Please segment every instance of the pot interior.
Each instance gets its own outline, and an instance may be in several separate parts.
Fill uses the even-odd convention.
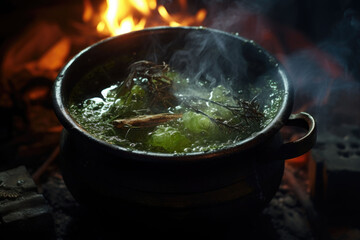
[[[245,148],[253,146],[275,134],[287,119],[290,114],[292,106],[292,90],[286,75],[276,59],[255,43],[235,35],[211,29],[190,27],[172,28],[165,27],[144,30],[106,39],[84,50],[65,66],[58,78],[55,87],[55,101],[59,108],[57,114],[66,128],[84,130],[68,114],[67,108],[75,88],[77,101],[85,100],[86,98],[98,96],[100,90],[111,85],[127,76],[129,65],[135,61],[146,60],[158,63],[166,62],[174,69],[190,77],[190,81],[197,81],[205,79],[212,85],[222,84],[235,91],[241,90],[246,84],[251,83],[261,88],[265,88],[265,81],[270,78],[276,81],[278,88],[283,94],[283,98],[276,115],[270,123],[261,131],[238,143],[236,147]],[[269,96],[265,94],[256,97],[259,104],[265,104]]]

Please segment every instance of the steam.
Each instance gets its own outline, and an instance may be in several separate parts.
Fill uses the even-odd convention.
[[[278,58],[288,71],[295,89],[295,101],[294,112],[303,111],[309,111],[318,121],[320,126],[326,128],[331,125],[338,125],[339,121],[345,123],[360,124],[360,111],[358,107],[360,103],[360,12],[351,9],[345,10],[346,4],[342,4],[343,10],[333,7],[332,11],[344,12],[342,18],[332,27],[319,25],[330,21],[322,18],[334,18],[335,14],[324,13],[329,6],[320,6],[315,5],[314,16],[304,16],[299,1],[274,1],[258,0],[254,1],[246,0],[234,2],[225,1],[212,1],[207,4],[209,11],[207,26],[229,32],[237,32],[241,36],[254,40]],[[295,29],[295,25],[302,21],[310,21],[312,26],[318,27],[310,31],[318,40],[309,40],[306,35]],[[323,33],[320,41],[318,36],[317,31]],[[318,7],[322,10],[317,11]],[[329,31],[324,33],[325,29]]]
[[[310,112],[318,121],[320,126],[326,128],[331,125],[339,124],[339,121],[360,124],[360,111],[358,107],[360,103],[360,13],[352,9],[346,9],[346,3],[341,4],[342,9],[336,9],[332,5],[321,6],[317,3],[311,4],[315,9],[305,9],[312,12],[302,12],[305,4],[295,0],[284,1],[252,0],[233,1],[227,0],[197,1],[206,6],[209,15],[203,25],[232,33],[237,33],[245,38],[253,40],[280,60],[288,72],[295,89],[295,104],[293,112],[304,111]],[[170,64],[198,80],[205,79],[213,84],[225,82],[227,76],[232,76],[241,79],[247,76],[247,64],[242,55],[241,51],[232,51],[233,46],[229,46],[223,39],[211,33],[207,36],[200,35],[195,32],[187,36],[187,44],[170,58]],[[314,40],[309,40],[307,35],[294,27],[305,22],[312,27],[306,31],[314,36]],[[329,18],[334,19],[333,11],[344,12],[335,25],[322,26]],[[332,6],[332,12],[326,12]],[[303,17],[306,13],[313,15]]]
[[[359,124],[360,111],[358,107],[360,103],[360,85],[359,81],[360,77],[359,64],[360,66],[359,48],[360,24],[359,17],[359,13],[353,10],[346,10],[344,14],[343,18],[334,26],[329,34],[321,41],[312,47],[304,48],[289,55],[285,58],[285,62],[294,81],[297,92],[295,102],[296,102],[295,109],[302,109],[305,101],[312,101],[309,108],[304,110],[311,112],[317,119],[321,127],[325,130],[332,126],[336,126],[340,123]]]
[[[176,51],[172,56],[170,60],[170,65],[179,70],[187,76],[191,76],[192,80],[197,83],[200,80],[209,82],[211,87],[212,87],[219,83],[224,84],[226,83],[226,79],[230,77],[232,78],[241,79],[246,76],[247,64],[242,54],[241,48],[232,41],[227,40],[223,35],[212,32],[198,31],[191,31],[185,38],[186,43],[183,49]]]

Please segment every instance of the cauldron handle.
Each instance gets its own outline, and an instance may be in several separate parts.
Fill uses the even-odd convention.
[[[305,112],[299,112],[301,113],[291,114],[285,126],[293,126],[303,128],[307,130],[307,133],[301,138],[291,142],[285,143],[281,146],[279,150],[279,154],[281,159],[289,159],[297,157],[302,155],[308,152],[315,145],[317,136],[316,125],[314,118],[309,114]]]

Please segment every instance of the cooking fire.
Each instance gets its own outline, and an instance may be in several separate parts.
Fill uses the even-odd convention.
[[[183,0],[98,0],[56,1],[49,3],[5,0],[0,11],[0,20],[7,23],[0,34],[0,233],[6,237],[33,237],[51,239],[109,238],[115,234],[140,239],[147,237],[182,239],[187,238],[234,239],[360,239],[360,222],[356,217],[359,212],[360,150],[360,87],[359,63],[360,5],[354,0],[301,0],[282,1],[242,0],[191,1]]]

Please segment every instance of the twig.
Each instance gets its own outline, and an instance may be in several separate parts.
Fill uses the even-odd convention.
[[[129,66],[130,73],[123,83],[118,94],[118,97],[123,95],[131,89],[134,84],[134,79],[138,78],[148,79],[146,85],[151,96],[152,100],[150,100],[150,106],[157,104],[162,104],[166,108],[174,105],[177,100],[177,98],[173,95],[171,90],[173,81],[167,74],[170,72],[170,67],[165,63],[159,65],[153,62],[144,60],[135,62]]]
[[[203,115],[210,119],[214,123],[233,129],[240,131],[246,130],[246,126],[242,123],[231,125],[225,121],[218,119],[213,118],[204,112],[196,108],[187,102],[186,100],[199,100],[209,102],[216,105],[220,106],[232,112],[236,116],[241,117],[246,123],[248,127],[250,125],[249,120],[260,121],[264,115],[258,110],[258,106],[255,102],[251,103],[244,100],[238,100],[239,104],[238,106],[229,105],[220,103],[215,101],[199,97],[189,96],[179,96],[183,99],[183,103],[190,108],[195,112]]]
[[[161,114],[145,115],[140,115],[135,117],[123,119],[117,119],[113,121],[114,126],[118,128],[133,127],[141,128],[148,127],[152,127],[162,123],[182,117],[182,114],[181,114],[159,113]]]
[[[33,179],[36,184],[38,184],[40,183],[40,179],[43,174],[48,170],[48,168],[54,161],[59,154],[60,150],[60,146],[57,146],[53,151],[51,154],[40,167],[32,176]]]
[[[238,101],[239,105],[229,105],[218,102],[212,100],[194,96],[180,96],[180,98],[185,99],[196,100],[200,100],[208,102],[222,107],[234,113],[235,112],[236,113],[243,112],[245,115],[247,112],[243,110],[248,110],[248,113],[252,113],[253,115],[249,117],[262,117],[265,115],[259,111],[259,107],[255,100],[256,96],[249,102],[245,100],[239,99]]]

